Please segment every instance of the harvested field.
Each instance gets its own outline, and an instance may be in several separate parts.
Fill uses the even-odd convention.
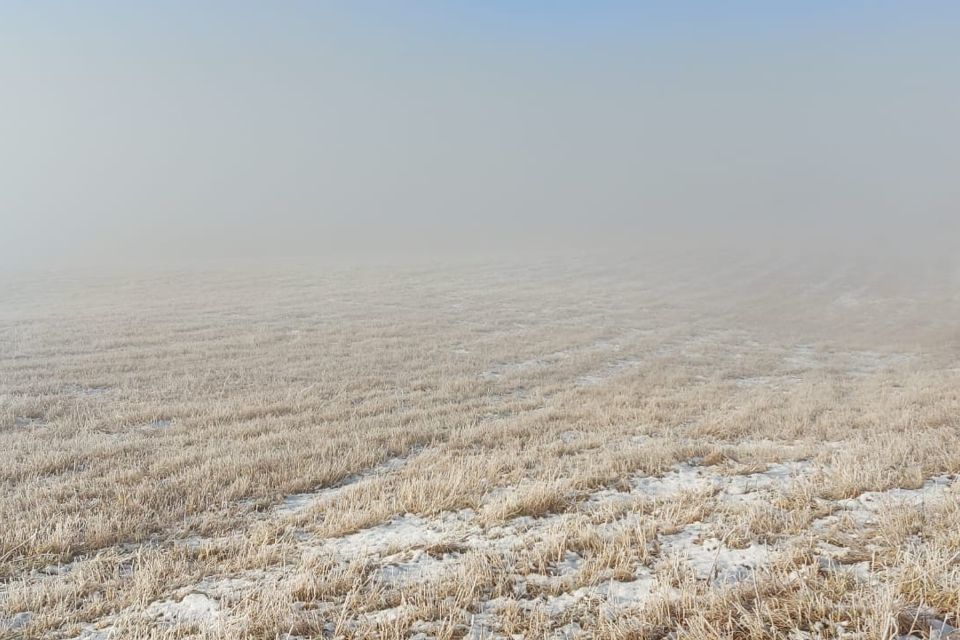
[[[783,256],[702,258],[697,262],[662,256],[616,262],[585,259],[427,268],[226,270],[115,275],[7,276],[0,293],[0,637],[53,638],[725,638],[953,638],[960,618],[960,271],[939,264],[793,259]]]

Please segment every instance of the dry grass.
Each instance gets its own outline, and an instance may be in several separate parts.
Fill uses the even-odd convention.
[[[960,286],[949,271],[776,260],[695,264],[650,259],[616,265],[579,263],[413,270],[218,272],[155,275],[10,278],[0,287],[0,637],[73,638],[496,638],[836,638],[946,637],[960,621],[960,492],[957,487],[960,402]]]

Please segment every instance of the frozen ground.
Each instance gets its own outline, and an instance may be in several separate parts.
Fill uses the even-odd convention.
[[[206,275],[189,282],[146,277],[121,291],[85,282],[8,283],[0,321],[0,482],[0,637],[75,638],[615,638],[949,638],[960,615],[960,461],[957,456],[960,366],[953,322],[960,303],[952,281],[925,278],[923,286],[876,269],[873,280],[847,281],[805,263],[769,263],[765,271],[655,263],[609,268],[561,265],[546,269]]]

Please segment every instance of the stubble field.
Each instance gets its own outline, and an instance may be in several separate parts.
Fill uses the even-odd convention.
[[[960,611],[960,270],[938,261],[894,263],[773,256],[700,259],[575,260],[428,268],[217,270],[125,275],[9,276],[0,286],[0,637],[110,639],[133,638],[837,638],[950,637]]]

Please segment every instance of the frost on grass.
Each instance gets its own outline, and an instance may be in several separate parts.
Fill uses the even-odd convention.
[[[960,568],[956,543],[960,356],[955,337],[960,298],[946,270],[926,270],[921,281],[881,264],[862,282],[859,272],[775,258],[742,266],[724,260],[709,269],[654,259],[597,268],[565,260],[534,270],[508,267],[273,274],[207,274],[196,278],[124,280],[121,287],[31,281],[29,309],[0,309],[0,444],[0,634],[42,638],[255,637],[567,638],[638,637],[930,638],[955,633]]]
[[[582,375],[575,382],[580,386],[590,386],[602,384],[607,380],[640,365],[641,361],[637,359],[622,359],[611,363],[596,371]]]

